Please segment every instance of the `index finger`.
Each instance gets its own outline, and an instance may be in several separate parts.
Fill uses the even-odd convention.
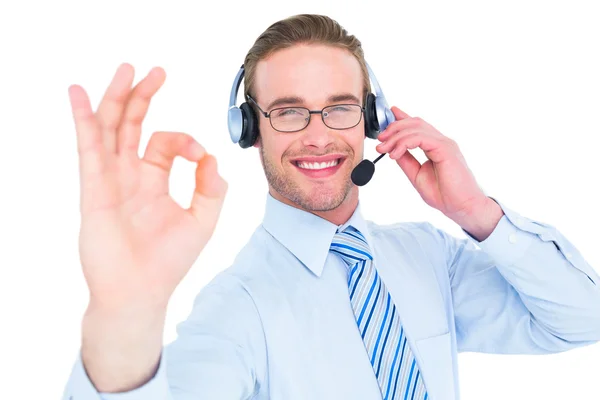
[[[395,106],[392,106],[391,109],[397,121],[398,120],[404,119],[406,118],[410,118],[410,115],[409,115]]]

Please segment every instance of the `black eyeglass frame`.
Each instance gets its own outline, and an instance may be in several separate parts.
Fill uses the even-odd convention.
[[[320,114],[322,122],[329,128],[335,130],[344,130],[353,128],[359,125],[363,118],[363,114],[365,113],[366,109],[362,106],[358,104],[334,104],[328,105],[324,107],[320,110],[311,110],[305,107],[301,107],[291,106],[274,108],[268,113],[262,110],[255,100],[250,96],[248,94],[247,98],[254,103],[264,117],[269,119],[270,124],[273,129],[279,132],[286,133],[291,133],[298,132],[306,128],[310,123],[312,113],[313,114]],[[359,121],[354,125],[349,127],[343,128],[334,128],[328,125],[325,121],[323,115],[323,111],[327,108],[334,106],[356,106],[360,107],[361,111]],[[295,108],[307,110],[309,115],[305,125],[300,129],[292,131],[283,131],[275,128],[270,117],[273,112],[278,110],[287,109],[290,108]]]

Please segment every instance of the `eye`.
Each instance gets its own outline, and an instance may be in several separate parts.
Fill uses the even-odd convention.
[[[294,108],[288,108],[286,109],[281,109],[276,111],[276,117],[282,117],[293,116],[301,114],[298,109]]]
[[[327,114],[343,114],[356,111],[355,108],[357,108],[350,105],[334,105],[326,109],[326,113],[324,113],[324,116],[327,116]]]

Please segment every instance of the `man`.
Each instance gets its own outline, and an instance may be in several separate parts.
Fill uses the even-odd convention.
[[[264,220],[231,266],[202,290],[188,319],[178,326],[178,340],[163,349],[162,335],[168,299],[211,236],[228,186],[217,173],[215,159],[186,133],[155,132],[141,160],[137,156],[141,127],[150,99],[164,81],[163,70],[155,69],[131,91],[132,67],[124,65],[117,72],[95,114],[81,86],[70,87],[81,165],[81,260],[91,297],[82,325],[82,348],[65,391],[65,399],[141,400],[234,399],[458,399],[457,353],[461,351],[539,354],[558,352],[597,342],[600,338],[600,277],[556,228],[519,216],[481,191],[455,143],[424,121],[392,107],[396,120],[379,134],[377,150],[396,160],[424,201],[460,225],[469,237],[459,240],[427,223],[410,222],[381,226],[361,218],[357,188],[350,180],[351,171],[362,159],[365,134],[364,107],[371,86],[359,41],[326,16],[300,15],[275,23],[259,37],[245,59],[245,94],[257,120],[258,136],[250,145],[257,146],[269,185]],[[168,174],[176,155],[198,163],[194,196],[190,209],[182,209],[168,195]],[[430,159],[422,165],[406,150],[420,147]]]

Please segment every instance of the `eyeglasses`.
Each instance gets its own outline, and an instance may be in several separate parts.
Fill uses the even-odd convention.
[[[310,110],[304,107],[290,107],[276,108],[267,113],[262,110],[255,100],[248,96],[248,99],[255,104],[265,118],[268,118],[273,129],[280,132],[296,132],[305,128],[310,122],[311,114],[320,114],[323,122],[326,126],[332,129],[339,130],[349,129],[358,125],[362,119],[362,115],[365,109],[361,106],[357,104],[337,104],[324,107],[322,110]]]

